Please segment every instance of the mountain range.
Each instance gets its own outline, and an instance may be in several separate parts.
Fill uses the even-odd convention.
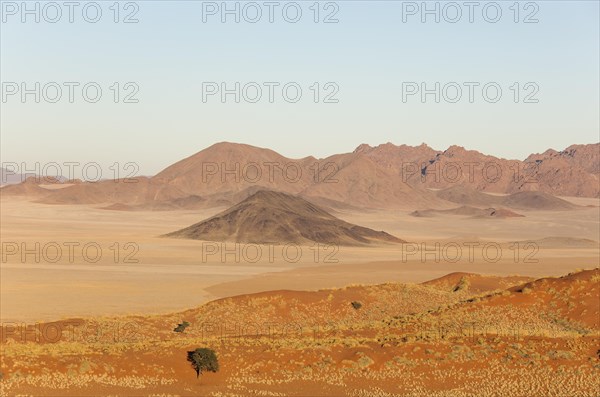
[[[600,144],[573,145],[562,151],[548,150],[543,153],[530,155],[523,161],[502,159],[454,145],[444,151],[437,151],[426,145],[414,146],[386,144],[373,147],[363,144],[350,153],[336,154],[320,160],[312,156],[299,159],[287,158],[272,150],[243,144],[222,142],[211,146],[166,168],[155,176],[93,182],[66,183],[59,189],[44,189],[35,179],[3,187],[0,191],[2,195],[18,195],[30,197],[38,202],[52,204],[88,204],[101,205],[109,209],[134,210],[157,210],[188,209],[235,205],[260,190],[270,190],[300,196],[325,208],[442,209],[455,208],[455,204],[473,205],[478,203],[453,201],[435,191],[452,189],[455,197],[458,189],[470,196],[477,192],[509,194],[524,192],[536,192],[556,196],[600,197]],[[489,194],[480,206],[490,207]],[[519,200],[531,201],[529,193]]]

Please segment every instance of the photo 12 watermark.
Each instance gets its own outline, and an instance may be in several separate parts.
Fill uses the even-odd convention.
[[[132,343],[141,342],[144,338],[141,325],[133,321],[122,321],[112,320],[99,323],[80,320],[66,320],[54,322],[38,322],[34,323],[20,322],[0,322],[0,339],[4,344],[9,340],[21,343],[33,342],[38,343],[57,343],[61,342],[90,344],[99,343]]]
[[[403,182],[438,183],[457,184],[465,182],[473,183],[477,181],[482,180],[487,183],[492,184],[507,180],[516,183],[534,183],[538,182],[539,169],[539,163],[535,162],[529,162],[525,163],[515,162],[508,165],[495,161],[488,161],[484,162],[474,161],[445,161],[443,162],[431,161],[425,162],[402,162],[400,172]]]
[[[463,1],[405,1],[401,2],[402,23],[446,23],[450,24],[463,23],[473,24],[480,23],[495,24],[505,20],[513,23],[534,24],[539,23],[540,6],[538,2],[506,1],[495,2]]]
[[[295,24],[304,21],[320,24],[339,24],[340,3],[331,1],[287,1],[283,2],[275,1],[222,1],[218,2],[212,1],[202,1],[202,23],[214,22],[223,23],[245,23],[249,24],[266,23],[272,24],[279,23]]]
[[[194,329],[194,336],[198,335],[201,340],[219,340],[223,344],[243,339],[248,340],[256,339],[260,341],[263,340],[271,342],[296,341],[300,339],[316,341],[322,341],[339,337],[340,328],[333,322],[327,322],[310,324],[302,323],[298,321],[286,321],[266,320],[264,321],[244,321],[240,322],[226,321],[222,322],[204,321],[199,324],[191,324],[190,328]]]
[[[451,263],[464,262],[473,263],[479,259],[487,263],[496,263],[502,260],[508,260],[515,263],[534,264],[539,262],[537,256],[540,246],[535,242],[531,241],[523,242],[502,243],[490,241],[486,242],[474,241],[453,241],[449,242],[411,242],[402,244],[401,259],[402,264],[411,261],[417,261],[423,263]]]
[[[515,103],[536,104],[540,102],[538,95],[540,88],[538,83],[530,81],[522,83],[518,82],[514,82],[509,85],[504,85],[500,83],[491,81],[485,82],[470,81],[466,82],[413,82],[402,82],[402,91],[401,95],[403,103],[413,103],[417,102],[424,103],[492,103],[497,103],[504,99]]]
[[[70,183],[77,181],[94,182],[98,182],[102,180],[111,180],[116,182],[131,183],[136,183],[139,181],[136,177],[140,168],[138,163],[132,162],[124,162],[126,163],[114,162],[109,167],[104,167],[97,162],[63,161],[65,162],[35,162],[31,163],[23,162],[2,162],[0,166],[3,170],[1,177],[0,184],[4,185],[14,181],[21,182],[29,180],[39,184]]]
[[[48,103],[52,104],[59,103],[88,103],[92,104],[102,102],[124,103],[128,104],[139,103],[138,95],[140,90],[139,85],[135,82],[113,82],[109,84],[104,84],[92,81],[82,82],[73,81],[65,82],[38,82],[40,81],[28,82],[2,81],[2,103]]]
[[[317,263],[334,264],[339,262],[337,255],[340,249],[338,244],[330,244],[314,243],[308,246],[294,243],[280,244],[266,244],[244,243],[222,242],[202,242],[201,247],[201,259],[202,263],[214,262],[227,263],[255,263],[262,262],[273,263],[277,262],[296,263],[303,261]]]
[[[225,103],[288,103],[309,102],[331,104],[336,104],[340,102],[338,95],[340,88],[336,82],[314,82],[310,84],[302,84],[294,81],[280,82],[273,81],[267,82],[215,82],[202,82],[202,103],[216,102]]]
[[[266,162],[254,161],[249,162],[204,162],[201,164],[202,178],[201,176],[202,183],[211,183],[216,182],[225,183],[232,182],[239,183],[243,182],[252,184],[259,183],[275,183],[280,182],[294,184],[308,178],[315,183],[337,183],[339,180],[335,177],[339,170],[339,165],[334,162],[315,162],[309,165],[294,161],[279,162],[275,161]]]
[[[96,24],[105,21],[113,23],[135,24],[139,23],[140,3],[129,1],[101,1],[97,2],[63,1],[0,1],[1,20],[3,24],[13,23],[62,24]]]
[[[121,242],[100,243],[95,241],[82,242],[76,241],[66,241],[62,242],[54,241],[37,242],[13,241],[2,241],[0,244],[0,253],[1,263],[37,263],[67,263],[71,264],[76,263],[83,263],[94,264],[99,262],[103,259],[108,262],[118,264],[136,264],[140,262],[136,255],[139,253],[139,245],[134,242],[119,243]]]

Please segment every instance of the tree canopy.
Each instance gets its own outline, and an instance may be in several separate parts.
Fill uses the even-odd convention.
[[[187,351],[187,360],[189,361],[196,372],[198,378],[201,373],[206,371],[215,372],[219,371],[219,365],[217,357],[215,351],[211,349],[205,348],[198,348],[193,351]]]

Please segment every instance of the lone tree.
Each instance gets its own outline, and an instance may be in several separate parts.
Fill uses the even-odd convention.
[[[216,354],[213,350],[206,348],[198,348],[193,351],[187,351],[187,359],[195,370],[198,378],[200,374],[204,371],[217,372],[219,369],[219,365],[218,360]]]

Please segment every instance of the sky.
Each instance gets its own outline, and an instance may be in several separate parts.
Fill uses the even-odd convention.
[[[600,142],[599,1],[475,2],[471,9],[462,2],[342,1],[253,2],[151,1],[117,2],[112,1],[76,2],[72,9],[60,2],[27,2],[25,11],[22,2],[1,1],[0,64],[2,95],[0,114],[0,154],[2,163],[13,162],[33,168],[34,164],[95,162],[106,170],[113,164],[136,163],[140,175],[150,175],[221,140],[270,148],[290,158],[349,152],[364,142],[373,145],[386,143],[418,145],[424,142],[440,151],[455,144],[504,158],[517,159],[551,148],[559,150],[575,143]]]

